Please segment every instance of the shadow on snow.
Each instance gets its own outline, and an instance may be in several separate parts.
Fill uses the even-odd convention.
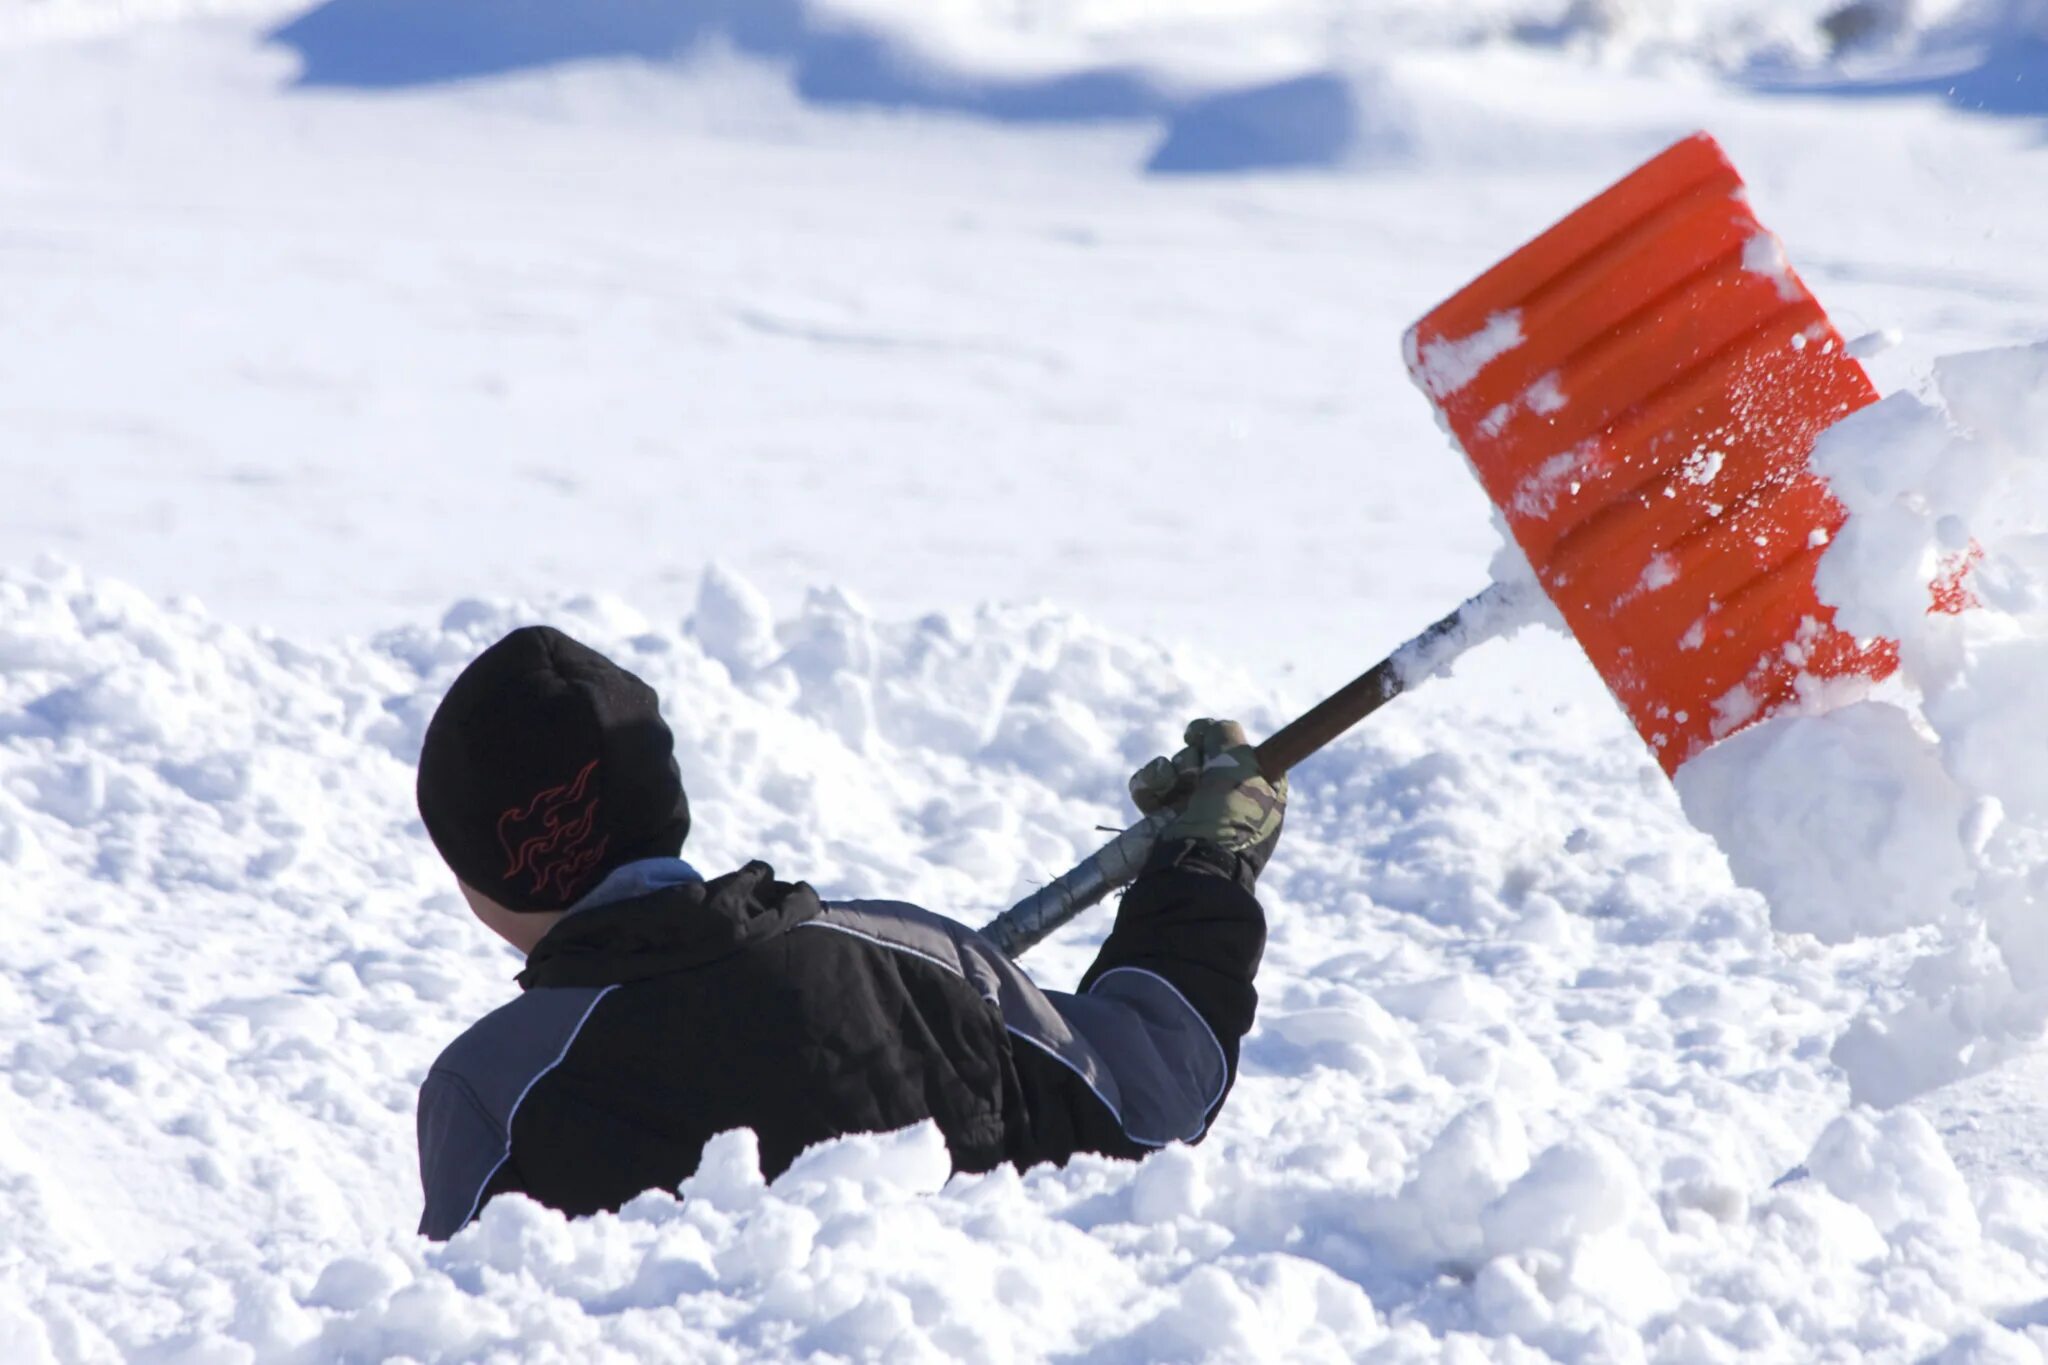
[[[1115,66],[1036,78],[972,75],[924,60],[883,34],[817,15],[801,0],[341,0],[330,0],[272,31],[270,38],[300,55],[302,87],[397,89],[494,76],[583,60],[614,58],[675,62],[715,39],[750,55],[788,65],[795,92],[813,104],[886,106],[956,112],[1006,122],[1158,121],[1166,132],[1146,168],[1159,171],[1198,172],[1330,166],[1342,159],[1354,140],[1358,120],[1349,84],[1335,75],[1316,74],[1246,89],[1193,97],[1170,91],[1141,69]]]
[[[1746,82],[1757,93],[1818,95],[1854,99],[1934,97],[1961,111],[2013,118],[2048,117],[2048,40],[2005,34],[1969,46],[1923,56],[1892,68],[1862,73],[1849,70],[1820,77],[1757,75]]]

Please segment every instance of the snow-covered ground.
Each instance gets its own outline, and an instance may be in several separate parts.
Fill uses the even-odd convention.
[[[1873,5],[1836,59],[1814,4],[1301,3],[771,6],[165,3],[0,3],[0,892],[13,949],[0,973],[0,1360],[665,1359],[2039,1359],[2048,1344],[2048,1162],[2026,1119],[2036,1062],[1937,1088],[2026,1047],[2048,1017],[2043,712],[2044,363],[2038,352],[1935,361],[2048,334],[2048,15],[2023,3]],[[898,894],[977,921],[1093,846],[1130,768],[1205,710],[1271,727],[1485,583],[1497,540],[1487,505],[1402,372],[1400,331],[1446,292],[1644,156],[1696,126],[1714,130],[1750,179],[1755,204],[1846,333],[1898,334],[1869,364],[1893,399],[1836,434],[1820,457],[1857,514],[1828,568],[1835,597],[1905,643],[1920,688],[1744,735],[1683,783],[1692,820],[1569,641],[1541,629],[1489,645],[1299,772],[1284,849],[1266,878],[1275,930],[1240,1087],[1208,1142],[1148,1160],[950,1182],[930,1131],[831,1144],[766,1190],[738,1134],[675,1199],[576,1224],[510,1200],[444,1249],[413,1239],[412,1093],[438,1047],[508,992],[515,964],[465,914],[411,814],[410,763],[439,689],[498,631],[543,616],[623,658],[664,692],[698,815],[690,856],[712,868],[757,855],[833,894]],[[1923,627],[1904,606],[1933,558],[1978,542],[1981,611]],[[1062,985],[1086,962],[1098,918],[1033,952],[1033,970]]]

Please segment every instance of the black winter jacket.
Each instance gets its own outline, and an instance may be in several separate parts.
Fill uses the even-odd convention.
[[[1191,842],[1161,849],[1124,898],[1112,932],[1075,994],[1042,991],[980,935],[946,918],[897,902],[822,903],[808,885],[777,882],[765,864],[570,913],[537,945],[519,979],[524,994],[477,1023],[441,1054],[422,1087],[418,1117],[425,1234],[439,1240],[461,1229],[493,1195],[515,1190],[572,1215],[614,1209],[646,1189],[672,1190],[695,1170],[708,1138],[741,1126],[756,1132],[764,1174],[773,1179],[808,1146],[831,1137],[936,1121],[957,1171],[1063,1161],[1079,1151],[1134,1157],[1172,1140],[1198,1140],[1228,1093],[1257,1000],[1252,981],[1264,946],[1264,916],[1238,860]]]

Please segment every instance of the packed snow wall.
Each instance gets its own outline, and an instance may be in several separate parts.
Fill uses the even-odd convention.
[[[1847,419],[1821,439],[1813,464],[1851,511],[1849,520],[1821,561],[1817,585],[1847,629],[1900,642],[1901,685],[1838,709],[1815,697],[1817,714],[1781,717],[1723,742],[1683,769],[1679,783],[1689,817],[1720,840],[1737,878],[1765,893],[1779,928],[1831,942],[1920,930],[1930,942],[1907,1002],[1859,1021],[1836,1050],[1861,1099],[1890,1104],[1994,1061],[2048,1025],[2048,560],[2048,347],[2035,346],[1948,357],[1936,363],[1926,394],[1901,393]],[[1930,584],[1954,582],[1945,604],[1961,610],[1930,609]]]

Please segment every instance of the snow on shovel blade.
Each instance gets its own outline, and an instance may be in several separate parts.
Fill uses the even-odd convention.
[[[1815,563],[1847,514],[1806,464],[1819,433],[1878,394],[1746,201],[1742,181],[1715,141],[1702,133],[1673,146],[1521,248],[1416,323],[1405,339],[1409,368],[1462,448],[1554,603],[1668,774],[1704,747],[1790,703],[1804,679],[1883,678],[1897,667],[1895,646],[1845,634],[1813,591]]]

